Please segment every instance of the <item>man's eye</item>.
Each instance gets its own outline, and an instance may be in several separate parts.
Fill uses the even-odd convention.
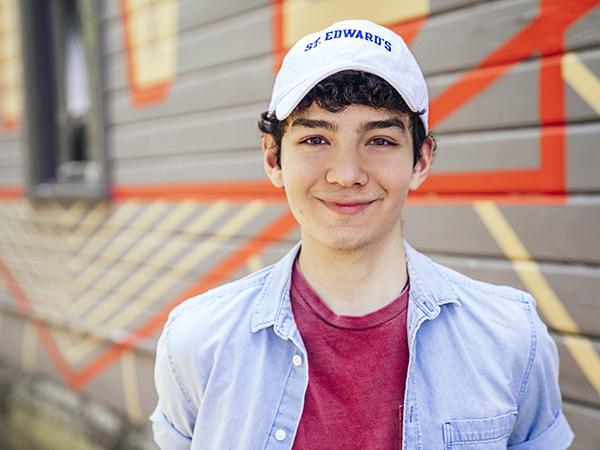
[[[313,136],[302,140],[301,143],[305,143],[309,145],[322,145],[327,144],[327,142],[324,138],[317,136]]]
[[[372,145],[380,146],[391,145],[396,145],[395,142],[393,142],[387,139],[383,138],[374,138],[369,141],[369,143]]]

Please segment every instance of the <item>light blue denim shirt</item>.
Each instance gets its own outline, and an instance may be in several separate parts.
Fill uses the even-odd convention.
[[[556,347],[536,312],[534,299],[528,294],[513,288],[476,281],[434,262],[405,243],[410,283],[408,330],[410,357],[404,404],[403,449],[490,450],[494,449],[545,450],[566,449],[574,435],[561,411],[561,399],[558,384],[558,357]],[[308,380],[307,353],[292,315],[289,293],[292,265],[299,248],[299,243],[279,262],[237,281],[224,285],[184,302],[172,311],[158,343],[155,377],[159,400],[152,417],[155,440],[163,450],[236,450],[291,449],[302,411]]]

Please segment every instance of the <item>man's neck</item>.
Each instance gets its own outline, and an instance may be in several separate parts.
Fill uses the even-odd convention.
[[[327,306],[337,315],[358,316],[365,315],[386,306],[400,295],[407,281],[407,271],[405,255],[401,236],[393,242],[350,251],[337,251],[309,241],[303,243],[299,258],[300,268],[304,277]]]

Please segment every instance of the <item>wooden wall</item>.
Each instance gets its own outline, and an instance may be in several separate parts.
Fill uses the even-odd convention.
[[[268,189],[263,173],[256,120],[268,103],[276,66],[295,38],[343,17],[366,17],[392,27],[406,38],[428,78],[431,101],[431,125],[440,143],[432,177],[408,205],[403,227],[408,241],[437,260],[474,277],[530,290],[537,298],[540,311],[560,349],[562,389],[566,413],[577,435],[575,449],[595,448],[600,440],[600,306],[596,293],[600,287],[600,241],[596,235],[600,220],[600,160],[597,143],[600,137],[600,2],[589,0],[503,0],[495,1],[457,0],[355,2],[332,0],[318,2],[251,0],[164,0],[152,6],[144,0],[107,0],[101,18],[108,146],[114,197],[105,202],[29,201],[19,195],[26,181],[25,142],[20,122],[6,122],[0,135],[0,338],[4,343],[0,355],[29,371],[46,373],[127,413],[132,421],[144,423],[154,404],[152,365],[155,341],[167,311],[184,298],[277,260],[299,236],[282,197]]]

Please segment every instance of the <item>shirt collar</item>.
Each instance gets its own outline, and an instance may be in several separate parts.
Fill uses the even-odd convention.
[[[251,328],[253,332],[272,326],[278,335],[287,339],[293,330],[293,318],[291,310],[290,293],[291,276],[293,264],[301,246],[300,241],[279,261],[272,268],[259,295],[258,301],[253,313]],[[404,245],[410,282],[410,301],[419,309],[421,314],[430,319],[436,318],[440,311],[440,306],[447,303],[454,303],[460,305],[460,301],[449,283],[442,275],[430,259],[417,251],[404,240]]]
[[[461,303],[451,285],[429,257],[417,251],[404,240],[404,246],[407,262],[410,284],[410,289],[409,294],[411,302],[415,304],[428,319],[433,319],[439,314],[441,305],[448,303],[454,303],[460,306]]]
[[[291,276],[293,264],[301,246],[301,242],[299,242],[280,260],[273,266],[259,295],[258,301],[253,314],[251,328],[253,333],[269,326],[274,326],[275,332],[282,337],[288,338],[292,328],[293,321],[291,309],[290,294],[290,290]]]

